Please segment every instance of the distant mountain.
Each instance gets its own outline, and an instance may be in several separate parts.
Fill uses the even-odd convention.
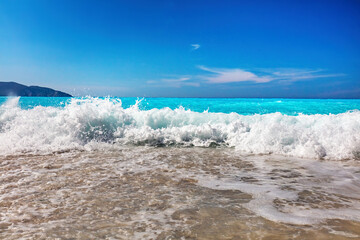
[[[27,86],[13,82],[0,82],[0,96],[24,96],[45,97],[71,97],[71,95],[63,92],[54,90],[50,88],[41,87],[37,86]]]

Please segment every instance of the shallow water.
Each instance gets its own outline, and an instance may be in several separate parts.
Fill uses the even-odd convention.
[[[233,148],[195,148],[128,146],[124,146],[106,150],[58,152],[46,155],[9,155],[0,157],[0,239],[290,239],[360,239],[360,164],[355,160],[343,160],[339,161],[307,159],[272,155],[246,155]]]

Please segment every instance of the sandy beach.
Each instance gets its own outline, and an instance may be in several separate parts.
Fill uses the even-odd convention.
[[[243,155],[234,149],[184,148],[165,148],[134,146],[114,150],[87,152],[78,151],[41,155],[6,156],[0,158],[0,238],[5,239],[290,239],[356,239],[360,237],[360,183],[360,164],[355,161],[334,162],[266,155]]]

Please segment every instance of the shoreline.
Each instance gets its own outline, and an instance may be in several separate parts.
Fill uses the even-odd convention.
[[[43,156],[0,157],[0,169],[2,180],[0,187],[1,195],[2,229],[0,237],[9,239],[33,237],[64,238],[70,237],[83,238],[154,239],[182,238],[197,239],[259,238],[264,237],[279,239],[291,236],[295,239],[352,239],[360,236],[360,221],[358,212],[360,204],[359,186],[360,172],[358,162],[324,161],[269,155],[240,155],[233,149],[209,148],[160,148],[137,146],[126,146],[120,151],[67,152]]]

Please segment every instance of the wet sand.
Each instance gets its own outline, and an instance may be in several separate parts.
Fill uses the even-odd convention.
[[[23,155],[0,157],[0,239],[360,239],[360,164],[350,160],[346,161],[316,160],[267,155],[244,155],[233,149],[209,148],[180,148],[172,147],[162,148],[135,146],[103,151],[81,152],[67,152],[48,155]]]

